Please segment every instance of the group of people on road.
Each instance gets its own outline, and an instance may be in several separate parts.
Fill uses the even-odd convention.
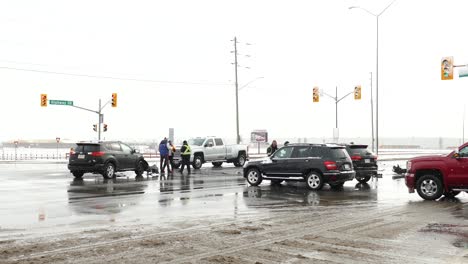
[[[160,142],[159,146],[160,160],[160,173],[164,175],[167,167],[167,173],[173,173],[175,165],[174,162],[174,156],[176,149],[171,140],[168,140],[165,136],[164,139]],[[182,166],[179,172],[183,172],[185,165],[187,166],[187,170],[189,174],[191,173],[190,166],[190,160],[191,150],[186,140],[184,140],[181,148]]]
[[[278,147],[277,142],[276,140],[273,140],[271,145],[267,148],[267,155],[270,156],[277,151]],[[287,146],[289,143],[289,141],[285,141],[283,145],[283,146]]]

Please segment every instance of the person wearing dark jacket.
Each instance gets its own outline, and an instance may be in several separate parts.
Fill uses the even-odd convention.
[[[187,165],[187,169],[189,174],[191,173],[190,164],[191,149],[186,140],[183,141],[183,147],[182,145],[181,149],[182,165],[180,170],[179,171],[180,173],[184,173],[183,172],[185,165]]]
[[[271,145],[267,148],[267,155],[270,156],[278,149],[276,140],[273,140]]]
[[[169,151],[167,146],[168,142],[166,137],[160,142],[159,146],[160,160],[160,174],[164,174],[167,165],[168,173],[170,172],[168,157]]]

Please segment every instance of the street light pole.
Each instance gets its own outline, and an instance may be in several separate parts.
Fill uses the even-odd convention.
[[[235,67],[235,85],[236,105],[236,140],[237,144],[240,144],[239,125],[239,114],[238,95],[238,74],[237,69],[238,71],[237,52],[237,39],[238,38],[234,37],[234,43]]]
[[[379,17],[397,0],[394,0],[388,5],[378,14],[373,13],[366,9],[358,6],[352,6],[348,8],[351,9],[360,9],[375,17],[376,17],[376,153],[378,156],[379,144],[379,123],[378,119],[379,115],[379,109],[378,105],[379,99],[379,88],[378,90],[379,84]]]
[[[371,106],[371,130],[372,136],[371,134],[372,146],[372,152],[374,152],[374,120],[373,111],[374,113],[373,106],[373,93],[372,80],[373,82],[372,76],[372,72],[370,72],[370,86],[371,98],[370,102]]]

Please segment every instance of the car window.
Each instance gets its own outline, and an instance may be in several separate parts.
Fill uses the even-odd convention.
[[[214,142],[213,139],[208,139],[205,144],[205,146],[209,146],[211,144],[213,146],[214,146]]]
[[[194,139],[189,139],[188,144],[191,145],[198,146],[202,146],[202,145],[205,140],[205,138],[196,138]]]
[[[324,148],[322,147],[311,147],[309,151],[310,158],[311,157],[323,157],[324,155]]]
[[[79,153],[82,152],[82,153],[95,152],[99,151],[100,148],[99,145],[90,145],[80,144],[75,148],[75,152]]]
[[[107,150],[114,151],[121,151],[121,147],[119,143],[115,142],[109,142],[111,143],[106,143],[105,146]]]
[[[284,147],[276,151],[273,157],[276,158],[283,159],[290,158],[292,153],[293,147]]]
[[[292,158],[305,158],[310,157],[310,147],[308,146],[296,146],[293,151]]]
[[[468,147],[465,147],[459,151],[459,156],[462,157],[468,157]]]
[[[123,152],[126,153],[130,153],[132,152],[132,148],[125,144],[122,143],[120,144]]]
[[[222,146],[223,144],[223,142],[221,138],[217,138],[216,137],[215,142],[217,146]]]
[[[372,153],[368,151],[366,147],[347,147],[347,150],[350,156],[363,156],[372,154]]]
[[[343,148],[329,148],[330,158],[335,159],[340,159],[349,158],[349,156],[345,149]]]

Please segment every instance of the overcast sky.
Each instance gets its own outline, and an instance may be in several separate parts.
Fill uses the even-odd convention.
[[[341,137],[370,137],[370,72],[376,72],[376,18],[360,9],[347,9],[356,5],[378,14],[391,0],[277,1],[238,0],[234,1],[114,1],[39,1],[0,1],[0,84],[2,93],[0,107],[0,140],[51,138],[91,139],[97,137],[91,126],[97,122],[97,114],[65,106],[40,107],[40,93],[47,93],[49,99],[70,100],[79,106],[97,109],[99,97],[104,101],[110,100],[112,92],[118,93],[118,108],[107,106],[104,111],[108,132],[103,134],[106,139],[159,139],[167,135],[169,126],[175,128],[176,138],[212,134],[235,139],[235,105],[233,37],[238,37],[239,65],[251,68],[239,68],[239,87],[251,82],[239,92],[241,135],[246,139],[253,129],[267,129],[271,137],[331,137],[335,123],[335,105],[331,99],[322,97],[319,103],[312,103],[312,90],[315,85],[333,95],[337,85],[339,97],[349,92],[359,83],[363,92],[362,100],[356,102],[351,96],[339,103],[339,127]],[[466,35],[468,0],[427,1],[397,0],[380,18],[379,88],[380,96],[380,137],[461,137],[463,109],[468,93],[468,78],[445,81],[440,81],[440,61],[442,56],[454,56],[455,64],[468,64],[468,39]],[[115,79],[52,74],[43,71],[103,77],[111,77]]]

